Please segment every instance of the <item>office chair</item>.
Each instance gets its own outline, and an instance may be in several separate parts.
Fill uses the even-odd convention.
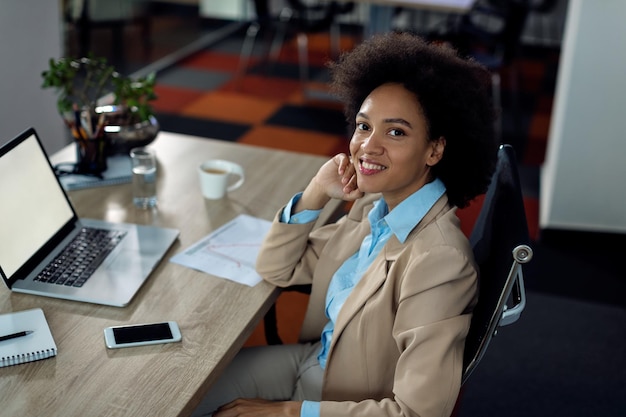
[[[466,339],[462,380],[463,385],[482,359],[492,339],[496,335],[498,327],[511,324],[518,320],[525,307],[526,301],[522,270],[522,265],[530,261],[534,253],[528,244],[530,240],[514,150],[511,145],[503,145],[499,148],[496,168],[469,238],[480,273],[478,302],[475,307],[468,335]],[[264,318],[265,336],[268,344],[282,344],[276,324],[276,309],[274,304]],[[306,285],[287,287],[282,291],[310,292],[310,286]]]
[[[270,62],[276,62],[288,31],[296,35],[298,50],[299,72],[300,79],[304,87],[309,78],[308,47],[308,34],[329,30],[330,34],[330,44],[331,56],[334,58],[338,56],[340,51],[340,31],[337,17],[342,14],[349,13],[355,7],[353,2],[334,1],[309,4],[302,0],[286,0],[287,5],[282,8],[277,18],[271,16],[268,5],[268,0],[254,0],[254,6],[257,19],[251,23],[246,32],[240,55],[239,67],[237,71],[238,79],[246,73],[249,60],[252,53],[257,35],[262,29],[271,29],[274,33],[268,55]]]
[[[480,273],[478,302],[474,309],[472,320],[465,344],[463,383],[468,379],[484,355],[492,338],[496,335],[498,327],[514,323],[520,316],[525,307],[525,292],[521,265],[531,261],[533,253],[529,245],[530,240],[514,150],[511,145],[502,145],[499,150],[496,168],[479,213],[469,238]],[[508,306],[506,302],[511,302],[513,306]]]
[[[546,15],[551,15],[563,0],[530,0],[531,6],[531,15],[528,19],[535,22],[534,26],[534,30],[539,32],[538,38],[544,42],[550,38],[550,33],[555,30],[551,28],[550,17],[546,17]],[[531,24],[534,22],[528,22]],[[557,34],[557,40],[559,37]]]

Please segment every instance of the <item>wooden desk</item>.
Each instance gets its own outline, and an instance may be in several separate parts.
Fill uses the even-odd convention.
[[[0,291],[0,314],[39,307],[44,310],[58,348],[58,355],[54,358],[0,369],[0,414],[10,416],[188,416],[226,365],[240,348],[276,297],[276,288],[264,282],[252,288],[192,270],[168,261],[171,256],[183,250],[238,214],[245,213],[270,220],[278,209],[297,191],[302,190],[326,158],[161,132],[152,146],[156,149],[159,165],[158,189],[159,207],[154,211],[146,211],[132,207],[130,184],[70,192],[70,196],[79,216],[173,227],[180,230],[180,238],[128,307],[118,308],[12,293],[3,287]],[[184,337],[181,343],[109,350],[104,345],[103,330],[107,326],[156,321],[176,320]],[[205,200],[200,192],[196,169],[201,162],[210,158],[230,159],[243,165],[246,170],[246,183],[226,198],[218,201]],[[72,148],[66,148],[51,158],[55,162],[71,160]]]

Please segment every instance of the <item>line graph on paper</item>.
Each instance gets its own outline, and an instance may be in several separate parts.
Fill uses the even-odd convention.
[[[242,268],[246,267],[250,268],[254,268],[254,264],[249,261],[253,259],[255,260],[260,248],[260,242],[256,243],[224,244],[209,243],[200,250],[206,252],[201,256],[206,257],[217,256],[221,257],[226,261],[232,262],[236,268]]]
[[[213,275],[238,282],[247,285],[252,286],[262,280],[255,270],[255,264],[263,238],[269,230],[271,222],[246,215],[239,215],[237,218],[219,228],[187,249],[171,258],[172,262]]]

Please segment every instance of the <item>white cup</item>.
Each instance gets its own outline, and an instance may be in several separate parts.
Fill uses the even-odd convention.
[[[239,165],[230,161],[214,159],[203,162],[198,168],[201,188],[203,196],[208,199],[220,199],[224,197],[226,193],[234,190],[240,187],[244,182],[244,169]],[[235,182],[229,185],[229,181],[232,176],[240,177]]]

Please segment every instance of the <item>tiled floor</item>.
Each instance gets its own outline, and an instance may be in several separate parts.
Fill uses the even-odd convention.
[[[336,103],[305,100],[298,76],[296,52],[292,41],[286,44],[277,64],[252,60],[245,75],[236,78],[242,39],[230,39],[192,56],[158,75],[158,101],[154,104],[157,111],[166,115],[165,129],[186,129],[187,133],[197,134],[234,141],[264,136],[264,145],[324,155],[343,147],[346,139],[345,122]],[[525,58],[518,63],[519,82],[523,90],[516,98],[520,110],[519,123],[515,126],[509,108],[504,108],[504,140],[515,145],[524,152],[523,160],[527,165],[536,166],[542,162],[549,125],[554,76],[559,54],[549,51],[539,58]],[[324,70],[323,63],[328,57],[328,46],[320,39],[310,42],[313,76],[323,77]],[[513,98],[508,89],[508,77],[505,73],[503,87],[503,99],[505,106],[511,106]],[[220,130],[212,124],[218,121],[235,125],[229,129]],[[186,123],[184,118],[194,119],[192,126],[180,127]],[[268,125],[273,136],[264,135],[261,131],[268,131]],[[344,45],[349,45],[350,38],[346,38]],[[338,146],[329,146],[333,139]],[[552,66],[546,65],[546,56]]]
[[[279,62],[274,64],[252,59],[245,75],[236,78],[241,44],[230,40],[198,53],[159,75],[157,92],[160,98],[154,104],[161,120],[165,115],[164,129],[179,129],[189,117],[193,122],[185,132],[227,140],[323,155],[330,155],[339,151],[344,151],[347,138],[344,118],[337,103],[305,100],[294,57],[295,51],[292,44],[286,44]],[[319,63],[311,73],[318,76],[324,69]],[[315,42],[311,42],[313,50]]]
[[[232,141],[241,140],[305,152],[324,154],[343,149],[346,134],[344,121],[338,106],[327,102],[315,102],[304,98],[299,80],[296,49],[293,41],[286,41],[277,62],[266,63],[260,60],[266,51],[263,44],[268,38],[260,34],[245,76],[236,77],[243,38],[243,30],[236,36],[231,36],[196,53],[157,74],[159,100],[154,104],[164,129],[219,138]],[[512,99],[509,86],[510,77],[503,73],[504,141],[514,144],[531,175],[525,187],[529,194],[536,198],[535,168],[542,162],[547,138],[559,54],[558,50],[526,49],[522,57],[516,61],[520,93],[516,101],[519,107],[518,123],[511,117]],[[145,50],[138,26],[128,25],[124,32],[126,40],[122,49],[123,57],[116,56],[111,31],[103,28],[95,29],[92,34],[92,51],[97,56],[109,56],[121,72],[130,73],[183,49],[232,22],[203,20],[177,9],[172,13],[152,17],[151,50]],[[325,33],[309,37],[310,80],[317,80],[316,87],[325,80],[324,64],[329,58],[329,40]],[[341,40],[341,49],[347,50],[360,40],[359,28],[348,28]],[[76,52],[76,38],[70,30],[67,42],[69,55]],[[271,132],[272,136],[264,135],[265,131]],[[335,140],[336,146],[329,145]]]

